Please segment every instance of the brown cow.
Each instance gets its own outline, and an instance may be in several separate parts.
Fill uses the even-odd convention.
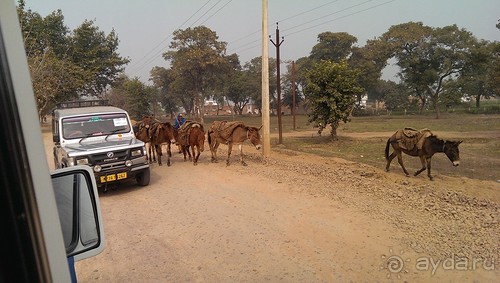
[[[403,163],[402,156],[402,152],[415,157],[419,157],[421,161],[422,167],[414,173],[414,177],[418,175],[426,169],[430,180],[434,180],[431,174],[431,159],[434,154],[440,152],[444,152],[454,166],[459,166],[460,162],[458,145],[459,146],[462,141],[447,141],[438,138],[427,129],[419,131],[409,128],[405,128],[405,130],[398,131],[389,138],[386,144],[385,153],[385,157],[387,161],[386,171],[389,171],[391,161],[397,156],[398,158],[398,162],[407,176],[410,176]],[[389,156],[389,148],[390,144],[395,151]],[[411,141],[413,138],[414,142]],[[408,130],[413,130],[409,132]]]
[[[226,164],[228,167],[230,164],[230,157],[233,144],[239,145],[240,163],[245,166],[247,165],[243,160],[242,143],[248,139],[255,147],[259,151],[262,147],[259,131],[262,127],[259,128],[246,126],[243,122],[235,121],[236,122],[218,121],[214,121],[208,131],[208,141],[212,156],[211,159],[212,162],[217,162],[217,150],[221,142],[228,145],[228,154]]]
[[[170,122],[154,122],[151,130],[152,132],[151,141],[156,150],[158,159],[158,163],[161,167],[162,163],[161,159],[162,153],[162,144],[166,144],[167,148],[167,166],[170,166],[171,148],[171,143],[175,143],[173,132],[173,127]]]

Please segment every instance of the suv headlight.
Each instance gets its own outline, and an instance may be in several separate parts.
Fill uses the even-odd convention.
[[[76,164],[79,165],[85,165],[89,164],[88,158],[79,158],[81,159],[77,159]]]
[[[134,157],[140,156],[144,155],[142,153],[142,149],[136,149],[131,151],[131,156]]]

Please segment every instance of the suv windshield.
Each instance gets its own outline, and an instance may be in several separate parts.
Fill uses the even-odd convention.
[[[99,136],[112,134],[125,133],[130,131],[130,126],[125,113],[112,113],[110,114],[89,115],[85,116],[71,117],[62,119],[62,125],[63,137],[66,139],[75,139],[93,136]]]

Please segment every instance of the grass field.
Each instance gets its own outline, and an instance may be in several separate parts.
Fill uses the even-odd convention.
[[[461,166],[454,168],[444,154],[436,154],[433,158],[432,162],[433,175],[440,174],[449,176],[466,177],[487,180],[500,180],[500,141],[498,137],[500,133],[500,115],[496,114],[485,115],[481,114],[451,113],[443,113],[442,119],[435,119],[433,115],[383,116],[355,117],[349,123],[340,125],[338,140],[332,141],[329,137],[329,128],[325,129],[321,137],[316,134],[306,135],[286,135],[293,132],[292,116],[283,116],[283,147],[287,149],[328,157],[338,157],[353,161],[364,163],[380,168],[385,168],[384,150],[389,134],[385,137],[375,136],[368,134],[349,138],[349,133],[394,132],[405,127],[412,127],[417,129],[428,128],[440,136],[440,132],[446,135],[441,138],[460,140],[464,141],[460,146]],[[209,125],[213,120],[240,120],[252,126],[260,126],[262,122],[261,117],[251,116],[220,116],[205,118],[205,124]],[[296,117],[296,133],[315,130],[307,122],[307,116],[301,115]],[[405,165],[410,172],[420,168],[420,162],[418,158],[404,156]],[[276,148],[278,139],[274,137],[278,130],[277,117],[272,116],[271,121],[272,147]],[[391,165],[391,170],[403,174],[396,159]]]

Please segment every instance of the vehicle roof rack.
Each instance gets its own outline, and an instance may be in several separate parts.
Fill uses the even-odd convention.
[[[92,107],[94,106],[109,106],[108,100],[82,100],[78,101],[73,101],[57,103],[55,107],[59,109],[72,108]]]

